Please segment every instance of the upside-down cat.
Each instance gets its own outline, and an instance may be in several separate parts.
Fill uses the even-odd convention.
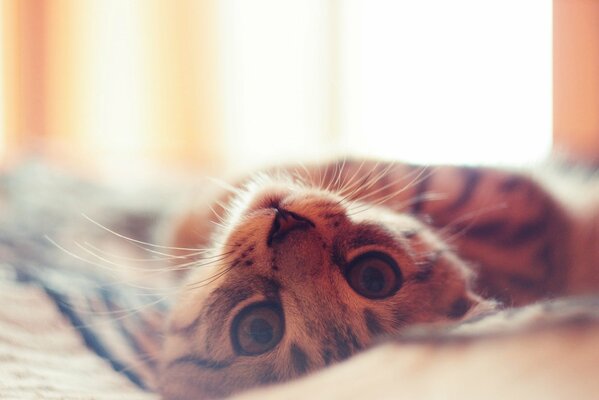
[[[395,335],[416,324],[446,325],[494,310],[498,301],[505,306],[523,305],[545,298],[590,293],[599,288],[599,206],[586,210],[571,208],[537,179],[521,173],[485,168],[459,167],[425,167],[367,160],[347,160],[306,167],[290,167],[254,174],[214,201],[214,206],[204,212],[196,210],[183,216],[177,224],[174,243],[179,248],[210,248],[188,277],[173,310],[164,345],[159,389],[167,399],[195,399],[224,397],[251,387],[285,381],[343,360],[386,336]],[[221,222],[214,214],[222,214]]]

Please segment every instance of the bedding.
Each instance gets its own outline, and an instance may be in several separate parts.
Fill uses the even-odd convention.
[[[157,399],[151,392],[154,363],[160,342],[160,332],[166,309],[166,300],[159,284],[153,286],[151,281],[160,282],[160,275],[139,274],[139,267],[111,266],[79,248],[84,242],[99,255],[114,254],[149,258],[146,251],[90,222],[84,215],[94,216],[124,234],[147,239],[160,210],[158,197],[140,194],[120,196],[106,186],[92,184],[36,162],[30,162],[0,177],[0,399],[103,399],[108,398],[131,399]]]

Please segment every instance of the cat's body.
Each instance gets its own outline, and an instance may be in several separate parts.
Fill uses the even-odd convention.
[[[491,169],[458,167],[424,167],[364,160],[343,161],[315,166],[268,171],[238,184],[236,192],[223,195],[213,208],[218,212],[228,211],[220,226],[215,226],[213,212],[189,213],[179,221],[175,240],[177,248],[207,247],[211,249],[188,278],[172,314],[164,348],[161,375],[161,389],[167,398],[177,399],[222,397],[257,385],[284,381],[342,360],[387,335],[394,335],[415,324],[448,324],[494,309],[496,299],[509,306],[526,304],[540,299],[593,292],[599,288],[599,207],[575,210],[541,184],[541,180],[517,173]]]

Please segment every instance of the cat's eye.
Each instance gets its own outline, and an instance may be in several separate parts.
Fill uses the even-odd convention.
[[[345,271],[345,276],[352,289],[362,296],[372,299],[381,299],[391,296],[397,292],[401,286],[403,282],[402,274],[396,262],[391,257],[384,253],[380,252],[368,252],[357,257],[349,263]]]
[[[280,341],[284,332],[284,321],[282,309],[279,304],[272,302],[262,302],[249,305],[240,311],[234,319],[231,330],[231,339],[235,350],[238,354],[252,356],[264,353],[275,347]]]

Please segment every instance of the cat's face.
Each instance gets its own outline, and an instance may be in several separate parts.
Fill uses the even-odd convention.
[[[483,306],[482,300],[469,290],[469,270],[437,237],[431,230],[413,217],[378,207],[350,203],[335,194],[288,183],[249,185],[238,199],[225,227],[215,237],[215,253],[192,273],[172,313],[170,328],[166,338],[161,383],[163,394],[178,399],[219,397],[261,384],[284,381],[346,358],[371,344],[382,335],[394,333],[412,324],[456,320]]]

